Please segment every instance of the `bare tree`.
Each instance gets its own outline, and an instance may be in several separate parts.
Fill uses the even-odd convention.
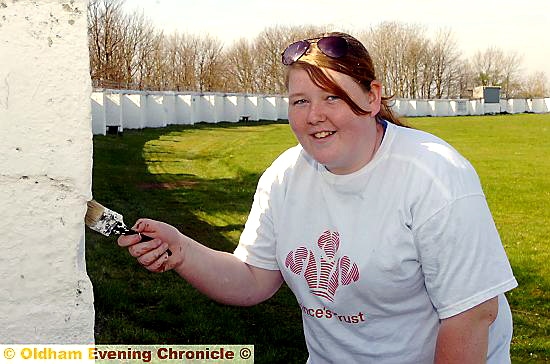
[[[457,74],[459,63],[459,52],[456,45],[456,42],[450,30],[440,30],[432,44],[432,46],[429,53],[432,59],[431,66],[431,72],[433,76],[433,81],[435,89],[435,98],[450,97],[455,97],[457,93],[455,86],[457,79]]]
[[[418,31],[411,35],[411,38],[407,47],[404,60],[406,60],[404,67],[404,71],[406,72],[404,81],[405,83],[405,88],[402,97],[416,98],[420,96],[422,85],[425,81],[422,76],[423,75],[422,70],[426,65],[428,60],[429,40],[424,37],[422,31],[421,33],[419,28]]]
[[[528,75],[524,81],[522,85],[521,89],[518,93],[518,97],[529,98],[534,98],[547,97],[550,93],[550,87],[548,83],[548,78],[546,74],[540,71],[536,71]]]
[[[135,12],[127,15],[123,10],[124,0],[91,0],[88,4],[88,24],[91,76],[94,83],[107,87],[143,87],[143,76],[149,72],[144,69],[148,63],[147,59],[153,51],[153,42],[159,38],[150,21],[141,13]]]
[[[386,93],[400,97],[413,98],[438,98],[455,96],[459,94],[457,90],[458,77],[456,73],[459,68],[460,55],[453,34],[448,30],[440,30],[433,41],[426,37],[424,28],[418,25],[405,24],[398,22],[385,22],[372,29],[365,37],[368,47],[372,50],[374,61],[378,68],[377,73],[384,83]]]
[[[514,95],[514,88],[518,87],[517,78],[520,71],[522,59],[516,52],[506,54],[502,49],[495,47],[490,47],[482,51],[477,51],[472,60],[472,64],[476,75],[476,81],[479,85],[486,86],[490,85],[502,87],[502,96],[506,98]]]
[[[472,59],[472,64],[476,74],[476,80],[480,86],[486,86],[497,85],[501,79],[501,72],[499,63],[503,57],[502,51],[494,47],[490,47],[484,50],[483,52],[478,50]]]
[[[257,57],[257,70],[261,76],[259,80],[258,90],[264,93],[281,94],[286,92],[284,81],[284,68],[281,63],[281,54],[290,43],[303,39],[310,38],[321,34],[327,32],[327,27],[311,25],[305,25],[301,26],[277,26],[264,29],[254,40],[254,47]]]
[[[154,55],[158,46],[158,42],[161,35],[156,32],[146,32],[141,39],[134,55],[136,62],[136,71],[133,78],[139,89],[145,89],[148,87],[147,83],[151,73],[150,66],[152,62],[151,59]]]
[[[182,90],[196,90],[197,80],[195,72],[195,66],[197,50],[197,46],[199,42],[199,38],[195,36],[183,34],[175,33],[166,40],[167,44],[168,62],[171,67],[170,78],[170,85],[171,89],[179,91]]]
[[[377,76],[384,84],[384,92],[389,95],[414,98],[430,93],[432,80],[427,78],[425,71],[431,67],[432,59],[428,57],[430,42],[425,36],[425,29],[418,25],[410,25],[398,22],[384,22],[361,34],[360,38],[369,50],[375,64]]]
[[[213,91],[280,94],[285,92],[284,69],[279,56],[286,46],[294,41],[311,37],[327,32],[328,27],[311,25],[297,26],[278,26],[265,28],[252,42],[242,38],[225,49],[219,40],[207,34],[199,36],[175,33],[168,37],[155,29],[143,13],[125,14],[123,6],[125,0],[90,0],[88,4],[88,22],[91,76],[95,84],[110,87],[170,90]],[[398,22],[384,22],[373,28],[359,33],[359,37],[367,47],[373,58],[378,78],[383,82],[385,94],[411,98],[451,98],[468,96],[468,90],[477,85],[501,85],[503,97],[545,93],[548,89],[536,82],[536,76],[529,76],[528,86],[522,86],[520,82],[521,57],[516,53],[505,53],[499,48],[491,47],[477,53],[469,63],[462,59],[452,33],[448,30],[440,30],[433,40],[428,38],[424,27],[416,24],[406,24]]]
[[[234,92],[255,93],[259,91],[259,79],[262,77],[258,71],[258,58],[254,44],[244,38],[238,40],[226,51],[225,56],[227,63],[227,80],[228,90]]]
[[[220,77],[223,73],[223,69],[222,54],[223,46],[219,40],[209,35],[205,35],[198,40],[196,51],[197,51],[195,61],[195,72],[197,83],[197,87],[200,92],[209,91],[217,91],[223,82]]]
[[[91,0],[88,4],[88,13],[89,25],[88,30],[90,39],[89,43],[90,53],[90,62],[92,79],[100,81],[120,82],[124,80],[123,72],[124,66],[122,61],[122,57],[119,51],[124,38],[122,30],[124,22],[124,14],[122,10],[123,0]]]
[[[167,69],[168,65],[167,56],[163,33],[158,33],[150,38],[146,48],[142,48],[142,53],[140,57],[140,62],[139,83],[142,89],[162,90],[167,89],[164,87],[168,84],[167,75],[169,72]]]
[[[134,12],[126,17],[121,30],[123,34],[123,40],[120,47],[121,59],[123,67],[123,80],[126,84],[126,87],[137,86],[141,85],[139,74],[141,69],[141,65],[144,59],[150,53],[153,40],[156,36],[156,32],[151,23],[142,13]]]
[[[267,93],[280,93],[284,92],[284,86],[282,83],[284,69],[280,62],[280,54],[291,41],[290,28],[278,26],[265,29],[255,38],[255,48],[258,59],[257,69],[263,76],[259,81],[258,87],[260,92]]]
[[[465,59],[460,59],[456,67],[456,87],[458,94],[458,98],[471,98],[473,88],[475,84],[474,79],[474,75],[471,64]]]
[[[504,97],[507,98],[515,97],[518,93],[521,88],[520,78],[519,80],[520,74],[522,61],[522,57],[518,53],[514,51],[515,52],[508,52],[504,57],[502,64],[502,70],[503,78],[501,82],[502,92]]]
[[[403,33],[402,24],[397,22],[385,22],[372,29],[363,37],[366,41],[366,45],[370,52],[374,62],[378,76],[384,84],[384,90],[386,94],[403,96],[400,92],[399,74],[401,66],[401,54],[403,50]]]

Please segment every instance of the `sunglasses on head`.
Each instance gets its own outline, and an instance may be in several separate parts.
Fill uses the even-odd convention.
[[[290,65],[300,59],[306,52],[313,43],[316,43],[319,50],[328,57],[335,58],[339,58],[346,55],[348,48],[348,44],[345,38],[338,36],[326,36],[328,37],[314,38],[298,41],[289,45],[282,54],[282,63],[285,65]]]

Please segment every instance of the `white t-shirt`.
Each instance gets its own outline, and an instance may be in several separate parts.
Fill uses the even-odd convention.
[[[476,173],[470,163],[444,141],[428,133],[387,123],[385,137],[373,160],[360,170],[349,175],[334,175],[310,157],[299,145],[286,151],[266,170],[260,179],[250,214],[234,254],[249,265],[271,270],[279,270],[296,297],[302,311],[303,325],[310,363],[344,362],[349,363],[432,363],[440,319],[451,317],[493,297],[499,296],[499,313],[490,330],[488,363],[509,363],[509,345],[512,333],[511,314],[503,293],[517,285],[489,210]]]

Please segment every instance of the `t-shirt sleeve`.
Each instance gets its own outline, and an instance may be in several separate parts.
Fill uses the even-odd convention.
[[[244,229],[240,237],[239,243],[233,254],[247,264],[257,267],[270,270],[279,270],[276,258],[276,238],[274,229],[273,212],[273,206],[275,198],[273,195],[276,188],[276,177],[272,168],[268,168],[264,173],[260,179],[255,193],[253,203]]]
[[[514,288],[517,284],[486,201],[484,194],[474,194],[459,198],[441,208],[413,231],[419,253],[421,266],[425,277],[426,288],[441,320],[465,311],[489,299]]]

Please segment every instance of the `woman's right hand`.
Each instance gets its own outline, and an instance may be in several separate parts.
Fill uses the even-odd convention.
[[[138,234],[118,237],[118,244],[122,247],[126,247],[131,255],[136,258],[139,263],[151,272],[161,272],[173,269],[180,276],[204,294],[221,303],[247,306],[261,302],[273,295],[282,284],[283,278],[280,271],[263,269],[246,264],[234,255],[228,252],[215,250],[205,246],[181,233],[174,227],[165,223],[148,219],[139,219],[132,228],[141,234],[154,238],[149,241],[143,242]],[[167,252],[168,248],[172,252],[171,256]]]
[[[129,253],[143,266],[150,271],[155,272],[162,272],[173,269],[183,263],[186,241],[181,233],[174,227],[163,222],[149,219],[138,219],[132,229],[141,234],[121,236],[118,239],[119,246],[128,248]],[[142,243],[141,233],[153,239]],[[172,254],[168,254],[169,249]]]

